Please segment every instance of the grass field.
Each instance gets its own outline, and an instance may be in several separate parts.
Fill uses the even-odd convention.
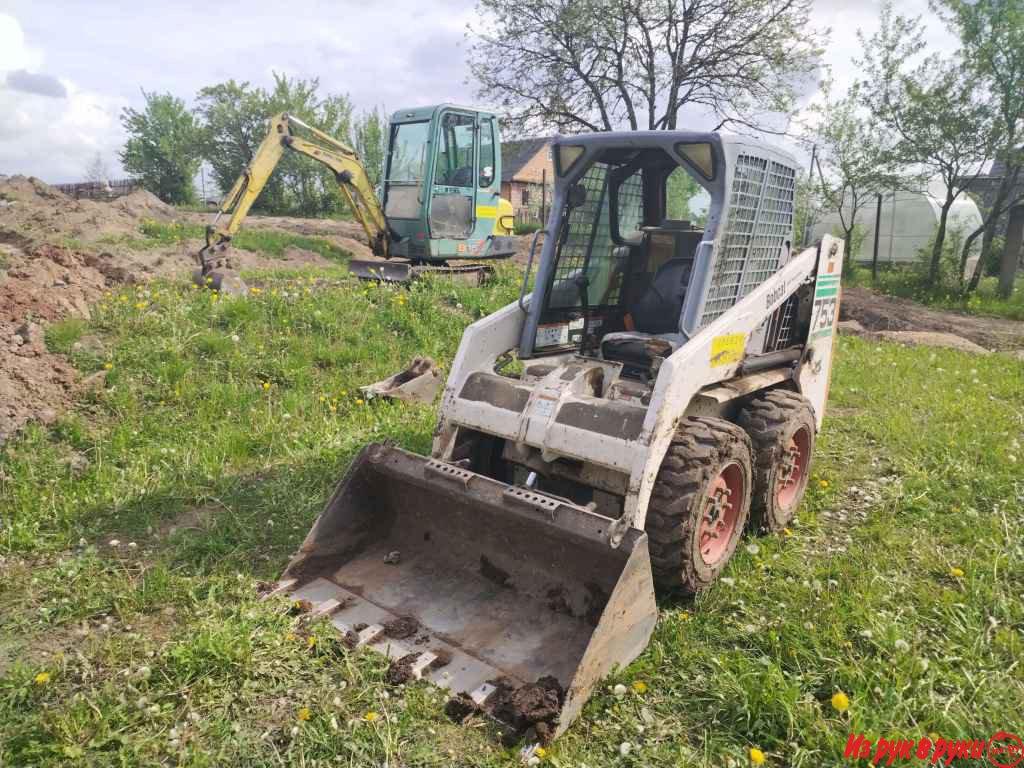
[[[385,661],[371,652],[347,652],[328,627],[298,628],[285,603],[257,601],[255,581],[277,577],[354,454],[368,441],[389,439],[418,452],[427,452],[436,412],[431,407],[362,402],[356,388],[399,368],[416,353],[449,363],[464,325],[514,298],[518,283],[511,269],[487,289],[420,283],[409,292],[358,284],[339,271],[264,276],[247,298],[221,298],[177,284],[125,290],[105,296],[90,322],[72,321],[49,328],[49,346],[68,353],[84,374],[105,371],[105,381],[51,428],[35,426],[0,450],[0,765],[192,765],[502,766],[519,764],[518,750],[502,747],[485,720],[458,727],[444,718],[442,694],[422,684],[390,689],[384,682]],[[1021,727],[1024,698],[1024,482],[1024,367],[1009,358],[883,345],[843,337],[839,345],[829,417],[819,442],[809,495],[789,535],[748,540],[720,583],[695,601],[665,600],[650,649],[591,700],[580,720],[541,757],[551,766],[747,766],[756,747],[770,766],[839,766],[848,736],[980,738]],[[622,682],[628,693],[616,697],[609,686]]]

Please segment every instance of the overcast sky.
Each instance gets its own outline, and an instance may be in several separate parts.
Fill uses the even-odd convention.
[[[464,29],[474,18],[474,0],[374,0],[285,3],[254,0],[225,4],[194,0],[90,0],[0,0],[0,174],[30,173],[50,182],[81,180],[89,163],[99,152],[115,176],[121,174],[116,152],[124,140],[118,115],[124,106],[140,106],[141,90],[174,92],[190,103],[199,88],[232,78],[269,86],[273,71],[301,77],[319,77],[325,91],[348,93],[357,108],[385,107],[389,110],[446,101],[477,102],[471,75],[465,62]],[[858,51],[856,29],[874,30],[879,0],[816,0],[815,26],[832,30],[824,63],[831,66],[840,88],[855,77],[850,60]],[[950,48],[954,43],[937,19],[928,20],[929,42],[936,49]],[[927,0],[897,0],[900,13],[928,15]],[[693,114],[691,127],[702,127],[700,116]]]

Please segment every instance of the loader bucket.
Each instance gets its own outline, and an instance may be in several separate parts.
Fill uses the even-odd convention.
[[[615,667],[627,665],[645,649],[657,619],[646,534],[631,528],[617,549],[607,545],[608,518],[570,503],[392,447],[373,443],[357,457],[271,594],[286,593],[314,615],[327,615],[351,647],[369,645],[392,659],[387,678],[394,683],[423,678],[452,692],[446,712],[457,720],[476,710],[491,714],[517,735],[532,730],[542,742],[558,736],[578,714],[597,683]]]

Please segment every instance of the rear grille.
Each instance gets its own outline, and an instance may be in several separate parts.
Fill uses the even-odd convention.
[[[796,173],[795,169],[769,159],[741,153],[737,158],[730,196],[726,226],[717,249],[710,287],[700,322],[702,327],[715,320],[778,270],[785,243],[792,235]]]

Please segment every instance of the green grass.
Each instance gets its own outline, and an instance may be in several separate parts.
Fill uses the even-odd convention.
[[[337,271],[279,274],[246,298],[215,298],[206,292],[166,285],[115,292],[101,302],[89,323],[52,326],[47,343],[69,353],[84,375],[107,369],[106,382],[52,427],[33,426],[0,454],[0,765],[191,765],[512,766],[520,763],[516,751],[501,746],[485,722],[456,727],[442,713],[444,696],[424,684],[388,689],[380,656],[341,648],[329,627],[298,627],[284,603],[257,601],[254,581],[278,576],[352,457],[366,442],[389,439],[418,452],[428,451],[436,413],[432,407],[360,402],[356,387],[396,370],[415,354],[428,354],[448,366],[465,324],[515,298],[519,283],[509,267],[486,289],[421,282],[409,292],[358,284]],[[1024,693],[1024,551],[1022,547],[1024,375],[1020,363],[1002,356],[971,357],[955,351],[916,349],[841,338],[829,416],[817,450],[811,491],[789,536],[752,539],[730,564],[726,578],[694,602],[665,600],[652,644],[640,658],[608,683],[644,681],[647,691],[616,697],[603,687],[543,761],[554,766],[746,766],[752,745],[764,751],[773,766],[841,765],[846,736],[987,738],[998,729],[1018,730]],[[835,712],[829,699],[841,689],[852,702],[846,713]],[[103,342],[79,346],[86,334]]]
[[[277,230],[255,229],[240,230],[232,239],[232,245],[241,249],[257,252],[270,257],[281,257],[286,249],[292,246],[315,252],[327,259],[345,264],[351,255],[328,238],[301,235]],[[109,237],[99,240],[104,245],[119,245],[138,250],[175,246],[190,241],[205,239],[205,226],[198,224],[180,222],[166,223],[147,220],[142,223],[139,236],[123,236]]]
[[[1012,295],[1007,300],[998,296],[998,277],[983,277],[976,291],[965,297],[959,288],[942,286],[931,289],[924,286],[919,269],[894,267],[880,270],[876,281],[872,281],[870,269],[859,266],[844,277],[846,284],[862,286],[890,295],[910,299],[928,306],[980,315],[999,317],[1015,320],[1024,320],[1024,275],[1018,278]]]

